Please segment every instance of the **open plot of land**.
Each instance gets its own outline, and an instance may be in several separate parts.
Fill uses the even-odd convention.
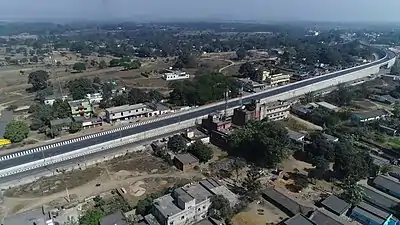
[[[267,201],[263,200],[259,204],[255,203],[251,203],[246,211],[239,213],[233,217],[232,222],[233,225],[260,225],[273,224],[277,224],[284,219],[289,218],[286,214],[276,207]]]
[[[147,153],[132,153],[120,158],[117,158],[108,162],[101,163],[95,167],[89,167],[88,169],[81,171],[68,172],[54,177],[44,178],[33,183],[10,189],[6,191],[3,205],[5,208],[6,213],[15,213],[34,208],[47,204],[54,206],[58,206],[69,203],[66,200],[66,187],[68,187],[69,197],[71,201],[82,201],[88,197],[98,195],[123,187],[127,190],[127,196],[123,196],[131,203],[134,203],[148,193],[153,193],[178,184],[180,185],[195,180],[199,179],[203,176],[195,171],[184,173],[170,167],[157,158]]]

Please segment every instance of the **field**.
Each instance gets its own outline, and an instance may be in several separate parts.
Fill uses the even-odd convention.
[[[200,173],[194,171],[185,173],[172,168],[158,158],[152,156],[147,153],[133,153],[122,157],[106,162],[100,164],[82,171],[80,170],[65,173],[54,177],[44,178],[33,183],[10,189],[4,193],[3,213],[7,213],[11,214],[35,208],[45,204],[55,207],[68,204],[66,190],[68,190],[70,201],[80,202],[91,196],[107,194],[112,190],[123,187],[127,192],[126,198],[131,204],[135,204],[135,202],[146,194],[153,193],[172,186],[178,183],[181,185],[203,177]]]

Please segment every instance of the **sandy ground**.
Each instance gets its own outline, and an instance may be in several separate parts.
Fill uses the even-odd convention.
[[[248,209],[243,212],[241,212],[234,216],[232,220],[233,225],[260,225],[273,224],[277,224],[284,219],[289,218],[286,214],[276,207],[267,201],[262,200],[260,204],[255,203],[251,203],[248,208]]]

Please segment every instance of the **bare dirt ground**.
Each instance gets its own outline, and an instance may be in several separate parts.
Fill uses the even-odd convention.
[[[184,173],[175,169],[170,167],[159,159],[146,153],[134,153],[108,162],[102,163],[95,167],[88,168],[87,170],[70,172],[54,177],[44,178],[34,183],[7,190],[4,195],[3,211],[3,215],[12,214],[47,205],[55,207],[68,204],[66,196],[67,196],[66,187],[68,187],[69,196],[71,201],[83,201],[85,198],[98,195],[123,187],[128,191],[128,199],[136,201],[145,194],[152,193],[172,186],[177,183],[183,184],[203,177],[200,173],[193,171]]]
[[[284,219],[289,218],[286,214],[276,207],[267,201],[263,200],[258,204],[255,202],[251,203],[245,211],[239,213],[233,217],[232,222],[233,225],[260,225],[273,224],[277,224]]]

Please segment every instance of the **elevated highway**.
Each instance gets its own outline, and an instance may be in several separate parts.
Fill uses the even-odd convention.
[[[224,102],[219,102],[164,117],[157,118],[153,120],[134,124],[73,139],[46,145],[31,149],[22,150],[18,152],[4,155],[0,157],[0,178],[12,175],[26,170],[12,168],[21,168],[27,164],[32,165],[47,160],[46,164],[38,164],[35,168],[42,166],[49,165],[49,158],[57,158],[54,163],[63,161],[62,155],[69,155],[65,160],[70,159],[74,157],[72,153],[82,150],[89,149],[100,151],[105,147],[101,145],[120,141],[124,143],[134,136],[136,140],[141,140],[139,134],[154,130],[158,130],[158,135],[162,132],[162,128],[168,128],[165,133],[171,132],[174,128],[174,124],[183,124],[189,126],[189,122],[213,112],[223,110],[225,106]],[[315,91],[365,77],[379,72],[379,68],[385,66],[389,67],[393,65],[395,61],[395,57],[392,52],[387,51],[384,57],[373,62],[359,66],[316,77],[256,93],[243,97],[242,101],[245,103],[251,101],[252,99],[259,100],[263,103],[278,100],[283,100],[299,96],[312,91]],[[240,100],[236,98],[228,101],[228,108],[233,108],[239,106]],[[82,153],[76,156],[81,156],[86,153]],[[183,129],[181,125],[178,129]],[[146,138],[151,137],[147,134]]]

